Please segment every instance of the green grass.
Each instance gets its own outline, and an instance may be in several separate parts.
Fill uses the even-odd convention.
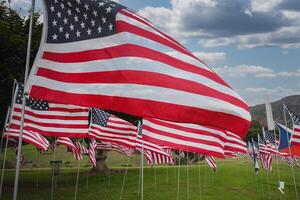
[[[188,166],[188,172],[189,176],[187,176],[187,166],[180,166],[180,180],[179,199],[187,199],[189,188],[189,196],[191,200],[222,199],[237,199],[241,200],[254,199],[280,199],[280,194],[277,188],[278,187],[277,166],[275,162],[273,166],[274,170],[269,174],[263,170],[260,170],[259,175],[255,175],[251,161],[228,159],[230,160],[217,160],[218,164],[218,171],[214,174],[203,161],[200,165]],[[116,167],[112,168],[110,176],[106,175],[95,175],[91,174],[87,175],[89,168],[81,168],[78,193],[78,199],[91,200],[99,199],[104,200],[110,200],[119,199],[124,173],[124,168]],[[146,168],[144,170],[144,200],[164,200],[168,199],[172,200],[176,199],[178,167],[167,167]],[[20,180],[19,199],[26,200],[50,200],[51,188],[51,173],[50,169],[44,169],[34,170],[29,169],[21,171]],[[57,180],[57,187],[54,192],[54,199],[60,200],[73,199],[75,190],[76,168],[64,168]],[[140,199],[138,196],[139,169],[134,167],[129,169],[122,199],[127,200]],[[295,199],[294,186],[292,183],[291,169],[281,162],[280,167],[280,172],[281,180],[285,182],[285,194],[281,199]],[[2,199],[12,199],[12,195],[14,176],[14,170],[6,170],[4,180],[4,190]],[[295,168],[298,190],[300,193],[300,168]],[[119,163],[127,160],[122,156],[111,156],[112,163],[119,159]],[[189,180],[189,187],[187,187],[187,177]],[[134,158],[134,162],[138,162],[138,158]],[[199,168],[200,170],[200,185],[199,182]]]

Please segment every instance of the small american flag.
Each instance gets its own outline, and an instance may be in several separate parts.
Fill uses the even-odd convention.
[[[97,144],[96,140],[92,139],[91,139],[89,143],[88,149],[88,153],[90,160],[90,162],[94,165],[92,166],[96,166],[96,152]]]
[[[226,131],[227,136],[226,139],[227,139],[225,144],[224,147],[224,152],[225,156],[230,156],[236,157],[236,154],[238,152],[242,154],[247,154],[247,152],[246,143],[238,136],[233,133]],[[234,154],[235,156],[233,156]]]
[[[268,149],[267,146],[267,144],[264,138],[263,140],[258,134],[258,140],[259,150],[260,158],[262,165],[262,167],[268,170],[268,171],[272,171],[272,155]]]
[[[136,137],[137,127],[130,123],[120,118],[99,109],[93,108],[92,110],[92,114],[91,123],[88,135],[90,137],[100,141],[113,143],[118,144],[125,147],[134,149],[136,145]]]
[[[30,74],[26,90],[31,97],[42,99],[53,102],[106,109],[131,114],[137,116],[163,119],[169,121],[200,124],[217,127],[231,131],[242,137],[246,135],[251,122],[251,118],[248,105],[236,92],[205,63],[195,56],[178,42],[169,36],[156,29],[150,22],[135,12],[113,1],[103,0],[68,1],[62,0],[44,0],[44,33],[39,52]]]
[[[60,137],[56,140],[56,144],[59,145],[63,145],[67,147],[72,153],[75,160],[83,160],[83,159],[80,148],[81,143],[78,141],[74,139],[72,139],[65,137]]]
[[[293,112],[286,106],[283,107],[288,111],[288,112],[292,120],[293,124],[293,130],[294,132],[291,138],[291,145],[296,145],[300,146],[300,117],[298,116]]]
[[[97,149],[99,149],[111,151],[115,151],[119,153],[123,154],[129,157],[131,157],[133,155],[134,151],[133,149],[128,148],[124,146],[113,143],[105,142],[98,142],[97,145]]]
[[[80,107],[60,104],[49,103],[46,101],[30,98],[26,98],[25,114],[24,119],[24,130],[34,132],[39,134],[54,137],[82,137],[87,136],[88,128],[88,109]],[[23,96],[23,85],[18,84],[16,90],[12,113],[11,127],[10,128],[15,130],[19,130],[21,116]]]

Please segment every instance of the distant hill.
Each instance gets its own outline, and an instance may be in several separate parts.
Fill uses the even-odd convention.
[[[289,96],[279,100],[271,103],[272,107],[273,114],[274,120],[280,123],[284,123],[283,107],[281,106],[284,104],[288,106],[291,110],[297,114],[300,114],[300,95],[292,95],[294,96]],[[259,123],[266,126],[267,123],[266,118],[266,113],[265,104],[261,104],[254,106],[250,107],[253,120],[255,120],[259,121]]]

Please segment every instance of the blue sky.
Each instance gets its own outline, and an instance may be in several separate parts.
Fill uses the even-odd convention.
[[[219,0],[118,0],[118,2],[131,8],[137,11],[148,19],[159,28],[182,43],[190,50],[202,59],[209,63],[214,70],[219,74],[251,105],[264,102],[268,94],[272,100],[276,100],[288,95],[300,94],[300,0],[243,0],[227,1]],[[18,10],[21,6],[24,13],[29,5],[30,0],[12,0],[12,6]],[[41,4],[39,0],[37,6],[37,10],[41,10]]]

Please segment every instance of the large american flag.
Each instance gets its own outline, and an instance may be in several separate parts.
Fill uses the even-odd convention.
[[[130,123],[120,118],[99,109],[93,108],[91,113],[91,123],[89,131],[89,137],[105,142],[115,143],[126,147],[134,149],[136,145],[136,137],[137,127]]]
[[[173,148],[182,150],[190,152],[195,152],[208,155],[219,157],[224,157],[224,147],[226,140],[226,132],[220,129],[192,124],[171,122],[157,119],[143,118],[143,140],[163,146],[168,146]]]
[[[46,0],[45,5],[43,38],[29,78],[26,90],[31,97],[38,98],[54,102],[90,107],[95,107],[122,112],[142,117],[150,117],[179,122],[200,124],[222,128],[234,132],[243,138],[247,133],[251,120],[248,106],[240,96],[223,80],[203,62],[172,38],[156,29],[150,22],[131,10],[117,3],[106,0],[97,1],[93,0]]]
[[[285,108],[288,112],[292,120],[293,124],[293,131],[294,131],[292,136],[291,139],[291,145],[299,145],[300,147],[300,117],[298,116],[293,112],[286,106],[285,107]]]
[[[47,101],[36,99],[30,98],[26,98],[26,102],[24,120],[24,129],[27,131],[31,131],[43,135],[55,137],[82,137],[87,136],[88,128],[88,109],[76,106],[70,105],[59,104],[49,103]],[[23,97],[23,85],[19,84],[17,86],[12,112],[11,129],[19,129],[21,118],[22,107]]]

